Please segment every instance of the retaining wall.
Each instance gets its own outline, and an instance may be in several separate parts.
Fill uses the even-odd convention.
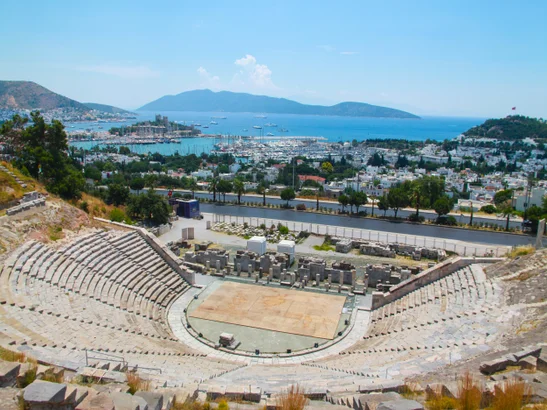
[[[500,258],[471,258],[457,257],[445,261],[432,267],[405,281],[391,287],[390,291],[385,293],[381,292],[373,292],[371,310],[377,309],[398,299],[420,288],[430,284],[449,275],[462,268],[477,263],[495,263],[504,259]]]
[[[170,250],[154,235],[142,228],[129,225],[122,223],[110,221],[106,219],[95,217],[94,219],[101,222],[136,231],[159,255],[165,262],[191,285],[195,285],[195,272],[190,270],[183,269],[178,262],[177,256]]]

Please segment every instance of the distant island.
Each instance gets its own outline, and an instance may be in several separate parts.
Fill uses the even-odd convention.
[[[135,114],[125,110],[105,104],[87,103],[82,103],[56,93],[32,81],[0,81],[0,111],[4,111],[0,117],[10,118],[14,114],[28,115],[29,111],[40,110],[46,119],[50,119],[54,118],[69,122],[74,121],[104,119],[113,120],[130,118],[134,118]]]
[[[463,133],[465,137],[485,138],[489,138],[507,141],[513,141],[522,140],[528,138],[536,140],[547,140],[547,123],[545,120],[518,115],[495,119],[488,119],[482,124],[474,127]]]
[[[174,95],[167,95],[149,103],[140,108],[139,111],[188,111],[211,112],[239,112],[314,115],[385,118],[420,119],[416,115],[403,111],[391,108],[356,102],[344,102],[331,106],[309,105],[303,104],[287,99],[224,91],[216,92],[206,89],[189,91]]]

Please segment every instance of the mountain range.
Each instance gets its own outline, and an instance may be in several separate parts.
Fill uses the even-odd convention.
[[[108,105],[92,103],[82,103],[56,93],[42,86],[31,81],[0,81],[0,109],[25,110],[38,110],[47,111],[57,109],[73,109],[80,112],[88,112],[92,110],[113,114],[130,114],[126,110]]]
[[[356,117],[373,117],[419,119],[416,115],[403,111],[391,108],[356,102],[344,102],[331,106],[312,105],[302,104],[289,99],[255,95],[243,93],[237,93],[226,91],[215,92],[206,89],[189,91],[174,95],[166,95],[139,108],[140,111],[189,111],[212,112],[236,112],[269,113],[305,115],[326,115]]]

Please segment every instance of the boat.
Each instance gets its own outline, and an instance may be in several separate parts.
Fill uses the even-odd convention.
[[[255,115],[254,118],[260,118],[265,119],[268,117],[265,115]]]
[[[194,126],[199,127],[202,125],[199,123],[195,123]]]
[[[266,136],[274,136],[274,134],[270,132],[266,134],[268,135]]]
[[[209,126],[207,125],[203,125],[202,128],[209,128]]]
[[[268,127],[277,127],[277,124],[271,123],[267,123],[263,126]]]
[[[210,124],[214,125],[218,125],[218,122],[214,121],[211,121]]]
[[[243,132],[248,132],[248,129],[243,129]]]
[[[279,132],[287,132],[290,130],[283,128],[278,129]]]
[[[211,119],[227,119],[227,117],[223,116],[215,116],[211,117]]]
[[[262,129],[262,127],[257,125],[253,126],[254,129]]]

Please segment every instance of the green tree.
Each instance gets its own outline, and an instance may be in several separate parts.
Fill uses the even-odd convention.
[[[280,197],[281,199],[286,201],[286,206],[288,209],[289,205],[289,201],[293,200],[296,197],[295,192],[292,188],[287,188],[283,190],[282,190],[280,194]]]
[[[119,154],[124,155],[130,155],[131,153],[130,149],[126,146],[120,146],[118,150]]]
[[[356,207],[356,212],[358,215],[359,211],[359,207],[367,203],[368,199],[366,194],[363,192],[353,192],[350,197],[350,204]]]
[[[266,206],[266,192],[267,190],[265,185],[261,183],[257,188],[257,193],[262,195],[263,199],[263,206]]]
[[[188,188],[192,193],[192,199],[195,199],[195,191],[199,189],[197,182],[193,177],[189,182],[188,184]]]
[[[389,202],[388,198],[386,194],[383,195],[383,196],[379,198],[378,203],[378,209],[384,212],[384,218],[386,215],[387,210],[389,210],[390,206],[389,207]]]
[[[444,196],[435,201],[433,205],[433,208],[435,211],[439,216],[446,215],[451,211],[452,207],[452,203],[448,197]]]
[[[209,192],[212,192],[213,194],[213,202],[216,202],[216,192],[217,194],[219,180],[216,177],[212,179],[209,185]]]
[[[102,175],[100,171],[96,166],[92,165],[86,165],[84,169],[84,174],[85,178],[87,178],[91,179],[95,181],[99,181],[102,179]]]
[[[398,211],[402,208],[407,207],[410,201],[407,193],[403,188],[399,187],[393,187],[389,192],[387,196],[389,207],[394,210],[395,218],[397,218]]]
[[[218,183],[217,188],[218,192],[223,195],[223,202],[225,202],[225,195],[233,190],[233,186],[231,182],[227,180],[220,180]]]
[[[42,181],[49,192],[59,195],[66,199],[79,198],[85,186],[85,180],[82,172],[77,169],[76,165],[67,153],[68,149],[67,137],[61,122],[54,120],[48,125],[39,112],[35,111],[30,114],[31,121],[16,115],[10,120],[4,122],[0,128],[0,142],[7,146],[7,151],[14,154],[16,166],[20,169],[26,169],[31,176]]]
[[[112,184],[108,185],[107,198],[106,202],[113,205],[118,206],[123,205],[127,202],[129,198],[130,192],[128,188],[122,185],[118,184]]]
[[[501,215],[502,216],[506,219],[506,223],[505,230],[508,231],[509,229],[510,218],[516,213],[515,210],[509,201],[504,203],[503,203],[496,206]]]
[[[158,194],[153,189],[149,189],[146,194],[136,195],[131,195],[127,205],[127,211],[130,216],[135,219],[139,219],[143,220],[147,223],[157,225],[164,224],[168,222],[171,209],[165,198]]]
[[[244,183],[243,181],[239,179],[235,179],[233,186],[234,191],[237,195],[238,201],[238,206],[241,202],[241,197],[245,192],[245,188]]]
[[[332,173],[334,171],[334,167],[333,166],[330,162],[326,161],[322,163],[321,166],[322,171],[328,174]]]
[[[145,182],[143,178],[141,177],[136,177],[131,180],[130,185],[129,185],[131,189],[137,191],[138,194],[145,186]]]

